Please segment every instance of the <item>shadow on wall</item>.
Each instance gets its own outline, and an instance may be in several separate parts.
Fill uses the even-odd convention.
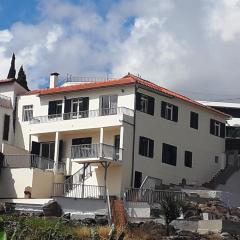
[[[12,176],[11,169],[9,168],[3,168],[1,169],[0,178],[0,190],[1,188],[0,194],[0,198],[17,198],[17,194],[15,188],[15,181]]]

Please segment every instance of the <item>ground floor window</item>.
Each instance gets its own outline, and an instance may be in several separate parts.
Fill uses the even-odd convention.
[[[184,165],[187,167],[192,168],[192,152],[188,151],[185,151],[185,158]]]
[[[134,186],[134,188],[140,188],[140,187],[142,183],[142,172],[136,171],[135,171]]]

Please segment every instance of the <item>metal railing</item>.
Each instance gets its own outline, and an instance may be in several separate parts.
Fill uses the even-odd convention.
[[[105,195],[105,190],[104,186],[85,185],[81,184],[74,184],[58,183],[54,183],[53,186],[53,196],[56,197],[61,197],[80,198],[99,199],[104,199]]]
[[[82,183],[83,179],[83,174],[84,168],[79,169],[76,173],[75,173],[64,181],[64,184],[70,185],[71,184],[78,184]],[[85,170],[85,179],[90,176],[91,176],[92,170],[91,171],[91,166],[88,166]]]
[[[134,117],[134,111],[125,107],[116,107],[118,108],[99,109],[95,110],[91,110],[76,112],[64,113],[60,114],[56,114],[41,116],[37,116],[32,118],[29,122],[31,124],[36,124],[43,123],[60,121],[67,120],[77,119],[86,118],[90,118],[102,116],[115,115],[123,114]]]
[[[178,191],[157,190],[148,189],[127,188],[125,192],[125,201],[144,202],[148,202],[149,204],[154,203],[160,203],[165,197],[169,197],[170,196],[176,199],[176,200],[183,201],[185,200],[185,193]]]
[[[11,102],[11,98],[4,95],[1,95],[0,93],[0,106],[7,108],[11,108],[12,106]]]
[[[97,144],[89,144],[73,145],[71,148],[71,156],[73,159],[80,158],[100,158],[100,157],[108,159],[117,161],[118,160],[123,160],[121,159],[122,153],[122,149],[118,148],[116,148],[113,146],[105,144],[101,144],[99,143]]]
[[[54,162],[53,160],[38,156],[33,154],[19,155],[12,154],[10,155],[4,155],[3,167],[8,168],[36,168],[44,170],[49,169],[53,169],[54,167]],[[64,172],[65,170],[65,163],[59,162],[58,165],[58,171],[60,172]]]
[[[65,82],[84,82],[82,83],[89,82],[94,82],[107,81],[115,79],[116,78],[111,77],[111,75],[99,76],[76,76],[68,74],[65,80]]]

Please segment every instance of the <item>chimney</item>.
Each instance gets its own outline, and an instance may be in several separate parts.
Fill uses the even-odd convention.
[[[58,87],[57,86],[57,84],[59,73],[55,72],[53,73],[51,73],[50,76],[50,82],[49,87],[52,88]]]

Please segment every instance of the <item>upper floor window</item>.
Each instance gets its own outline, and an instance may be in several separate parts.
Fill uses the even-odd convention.
[[[33,105],[27,105],[23,106],[23,112],[22,117],[23,115],[23,121],[28,121],[32,120],[33,116]]]
[[[140,155],[148,157],[153,158],[154,146],[154,141],[151,139],[144,137],[140,136],[139,141],[139,153]]]
[[[198,129],[198,113],[192,112],[190,112],[190,127],[196,129]]]
[[[188,151],[185,151],[185,155],[184,164],[186,167],[192,168],[192,152]]]
[[[162,150],[162,162],[168,164],[175,166],[176,166],[177,158],[177,147],[169,144],[163,143]]]
[[[55,101],[49,101],[48,114],[49,115],[58,115],[62,114],[62,100],[57,100]]]
[[[165,119],[177,122],[178,120],[178,107],[172,104],[162,101],[161,108],[161,117],[165,118]]]
[[[9,133],[10,121],[10,116],[5,114],[4,116],[4,120],[3,133],[3,140],[8,141],[9,137]]]
[[[75,118],[83,118],[88,117],[89,105],[89,97],[82,97],[78,98],[68,99],[65,100],[64,115],[64,119]]]
[[[225,138],[225,124],[216,120],[212,119],[210,119],[210,134],[220,137]]]
[[[154,115],[154,106],[155,100],[154,98],[141,93],[136,93],[136,109],[139,111],[152,115]]]
[[[117,110],[118,96],[116,95],[104,95],[99,98],[99,101],[100,115],[104,116],[105,115],[110,115],[117,114]]]

